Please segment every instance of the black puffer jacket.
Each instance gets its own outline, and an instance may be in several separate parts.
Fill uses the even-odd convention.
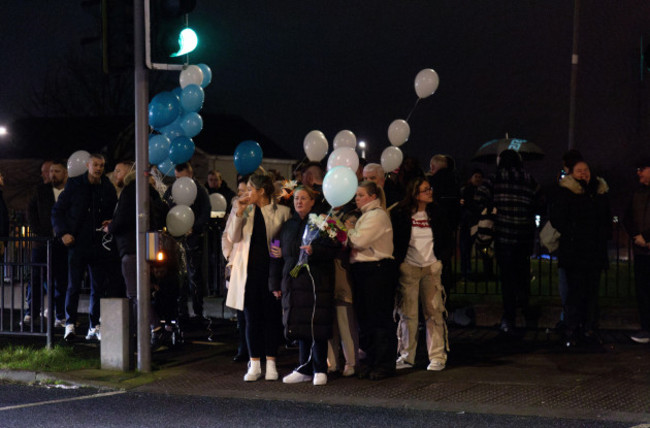
[[[604,269],[608,268],[607,242],[612,233],[607,183],[600,177],[592,179],[589,184],[576,180],[571,176],[567,176],[560,181],[560,190],[556,201],[552,204],[550,219],[552,225],[561,233],[558,257],[560,267],[574,267]]]
[[[291,340],[312,338],[312,314],[314,339],[329,339],[332,335],[333,316],[334,310],[333,302],[334,286],[334,257],[341,248],[341,244],[328,238],[318,237],[311,243],[313,252],[308,261],[309,269],[303,267],[296,278],[292,277],[290,273],[298,262],[303,232],[308,221],[308,217],[301,219],[297,213],[283,225],[281,232],[281,245],[284,262],[282,281],[282,298],[284,331],[287,338]],[[314,294],[316,299],[314,306]]]

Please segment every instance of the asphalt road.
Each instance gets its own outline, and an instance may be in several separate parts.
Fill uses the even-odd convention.
[[[276,427],[311,426],[344,427],[496,427],[629,427],[635,424],[592,420],[553,419],[547,418],[467,413],[454,413],[360,406],[340,406],[261,400],[231,399],[197,396],[170,395],[117,391],[107,391],[85,388],[68,389],[55,386],[29,385],[0,383],[0,427],[156,427]]]

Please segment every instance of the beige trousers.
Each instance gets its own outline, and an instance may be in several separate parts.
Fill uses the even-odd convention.
[[[441,280],[442,263],[438,261],[433,264],[423,268],[405,263],[400,264],[399,294],[398,292],[397,311],[400,318],[398,326],[398,352],[406,362],[414,365],[418,339],[418,303],[421,302],[425,322],[428,357],[430,361],[439,361],[445,365],[449,349],[447,333],[445,301],[446,298]]]

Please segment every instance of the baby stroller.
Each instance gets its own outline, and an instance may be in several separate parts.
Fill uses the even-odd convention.
[[[151,335],[152,347],[165,346],[175,347],[184,343],[183,334],[178,321],[178,301],[180,284],[173,238],[170,244],[165,242],[166,261],[152,263],[150,276],[152,305],[151,324],[152,328]]]

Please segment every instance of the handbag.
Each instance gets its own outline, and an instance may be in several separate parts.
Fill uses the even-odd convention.
[[[486,248],[490,246],[494,239],[494,226],[497,209],[493,207],[490,212],[487,208],[484,208],[480,215],[477,223],[470,228],[470,234],[478,248]]]
[[[550,252],[548,253],[552,253],[559,248],[560,232],[552,226],[552,225],[549,219],[544,225],[540,231],[539,236],[540,244]]]

